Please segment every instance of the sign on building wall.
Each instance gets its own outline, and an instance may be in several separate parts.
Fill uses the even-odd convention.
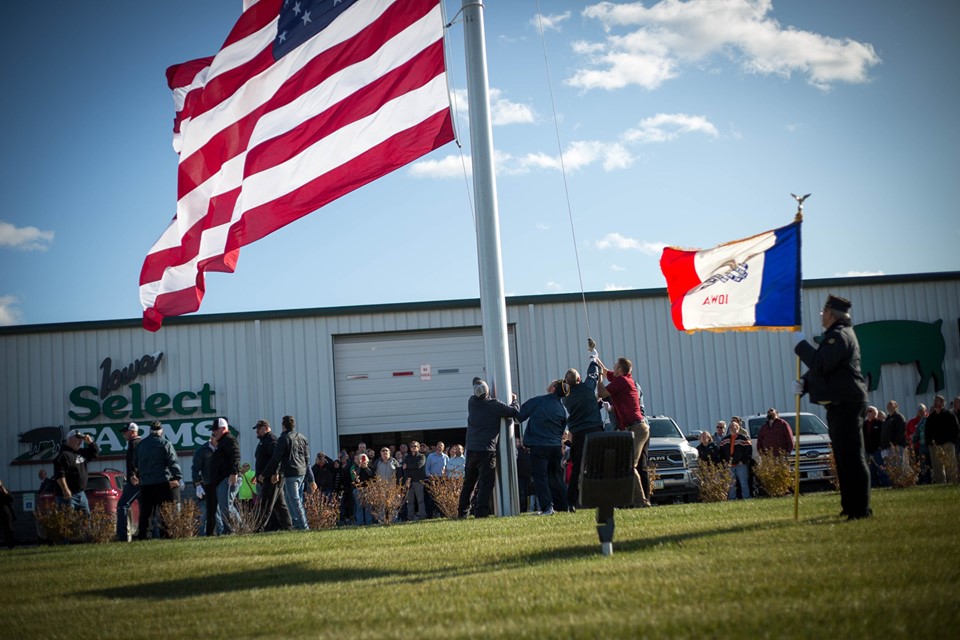
[[[125,456],[126,446],[123,431],[131,421],[141,425],[141,435],[149,430],[149,424],[158,419],[163,426],[165,436],[179,452],[189,452],[206,443],[209,439],[213,421],[217,418],[215,404],[215,391],[209,383],[204,383],[200,389],[145,394],[139,379],[155,372],[164,360],[163,352],[145,355],[121,368],[114,367],[110,357],[103,359],[98,368],[98,386],[82,385],[70,390],[67,400],[70,407],[66,415],[74,422],[67,426],[38,426],[16,434],[20,451],[11,464],[43,463],[56,458],[65,435],[74,429],[90,434],[100,449],[100,458],[119,458]],[[105,418],[111,422],[93,424],[96,420]]]

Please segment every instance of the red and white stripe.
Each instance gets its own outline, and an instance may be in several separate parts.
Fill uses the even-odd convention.
[[[454,139],[442,48],[443,24],[439,0],[361,0],[342,13],[330,26],[276,62],[272,52],[281,0],[259,0],[242,15],[218,55],[173,66],[167,73],[177,109],[174,146],[179,152],[177,216],[146,257],[139,282],[145,329],[158,330],[163,318],[198,310],[204,291],[204,271],[234,271],[240,248]]]

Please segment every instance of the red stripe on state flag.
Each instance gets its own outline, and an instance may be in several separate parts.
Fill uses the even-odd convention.
[[[695,267],[695,259],[697,252],[680,250],[672,247],[668,247],[663,250],[660,262],[660,268],[667,282],[668,296],[671,306],[671,316],[677,329],[683,330],[682,307],[684,297],[688,291],[702,283]]]

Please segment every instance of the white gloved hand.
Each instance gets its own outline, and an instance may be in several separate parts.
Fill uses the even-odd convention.
[[[802,396],[804,392],[804,382],[801,380],[794,380],[792,383],[792,393],[798,396]]]
[[[196,495],[198,499],[204,499],[205,495],[205,493],[203,487],[197,484],[196,489]]]
[[[806,337],[803,331],[799,331],[793,333],[794,346],[806,340]]]

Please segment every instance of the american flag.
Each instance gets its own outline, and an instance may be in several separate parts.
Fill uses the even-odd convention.
[[[264,0],[250,1],[217,55],[172,66],[166,74],[175,100],[174,147],[179,155],[177,208],[174,220],[149,252],[141,270],[140,289],[144,328],[156,332],[165,317],[197,311],[204,293],[204,271],[234,271],[241,248],[454,139],[444,62],[440,0]]]

